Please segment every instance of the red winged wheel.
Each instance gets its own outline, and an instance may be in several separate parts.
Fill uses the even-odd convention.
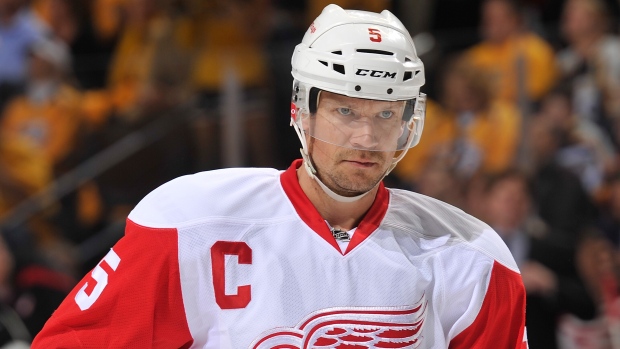
[[[400,307],[377,307],[333,308],[325,309],[312,313],[304,319],[294,328],[276,328],[265,332],[251,344],[250,349],[359,349],[374,348],[405,348],[410,349],[419,347],[423,339],[421,335],[426,315],[427,303],[424,295],[414,306]]]

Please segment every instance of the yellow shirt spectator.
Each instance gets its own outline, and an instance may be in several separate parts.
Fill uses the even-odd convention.
[[[39,147],[27,139],[8,139],[4,140],[0,140],[0,163],[3,168],[1,184],[14,186],[13,190],[17,190],[22,195],[28,195],[33,194],[44,188],[50,181],[52,177],[51,169],[43,153],[41,153]],[[3,199],[0,205],[0,214],[6,209],[2,204],[10,205],[16,203],[15,200],[6,200],[4,195],[0,194]]]
[[[190,44],[187,37],[187,20],[181,16],[175,17],[168,16],[159,3],[145,0],[132,0],[127,3],[127,23],[121,35],[110,67],[109,84],[109,91],[114,104],[120,114],[130,114],[141,109],[151,102],[151,93],[154,87],[163,84],[167,86],[173,86],[180,90],[185,88],[188,83]]]
[[[409,151],[395,169],[395,173],[402,179],[411,183],[415,183],[423,169],[434,161],[443,161],[449,166],[455,166],[462,151],[459,147],[459,142],[463,142],[479,151],[481,157],[478,169],[487,172],[496,172],[508,168],[513,162],[519,140],[521,123],[518,111],[510,104],[497,101],[491,103],[487,111],[474,114],[469,122],[465,127],[461,126],[455,113],[447,111],[436,103],[429,101],[423,134],[420,143],[414,148]]]
[[[253,0],[240,3],[232,1],[212,0],[208,1],[204,1],[201,11],[194,19],[193,40],[198,48],[193,73],[193,85],[200,90],[212,92],[219,90],[224,85],[224,79],[228,71],[233,71],[242,87],[259,87],[265,85],[267,65],[262,46],[268,28],[266,28],[268,8],[262,1]]]
[[[114,55],[110,68],[109,84],[114,105],[121,111],[131,108],[138,98],[141,89],[147,83],[151,69],[151,65],[155,48],[155,40],[151,37],[149,29],[146,31],[139,27],[128,25],[122,35]]]
[[[118,34],[121,28],[122,20],[122,8],[126,6],[127,0],[93,0],[91,8],[94,25],[94,27],[101,38],[105,39],[109,39]]]
[[[27,97],[17,97],[6,107],[0,128],[0,135],[3,139],[13,141],[26,140],[35,146],[33,149],[40,153],[48,164],[53,165],[64,159],[73,148],[77,132],[81,122],[81,99],[78,92],[64,85],[51,100],[39,104],[31,102]]]
[[[555,82],[557,73],[554,53],[550,45],[534,34],[528,33],[513,38],[501,43],[483,42],[471,48],[468,52],[468,56],[475,65],[488,72],[491,77],[496,96],[504,101],[515,103],[518,102],[520,81],[523,80],[525,96],[530,100],[537,100],[550,90]],[[522,64],[522,72],[518,66]]]

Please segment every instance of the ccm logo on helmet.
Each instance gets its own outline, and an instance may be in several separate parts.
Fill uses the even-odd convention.
[[[355,74],[361,76],[368,76],[382,78],[395,78],[396,76],[396,72],[392,73],[385,71],[374,70],[364,69],[359,68],[356,72]]]

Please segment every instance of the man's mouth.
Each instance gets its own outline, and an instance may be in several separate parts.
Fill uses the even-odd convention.
[[[350,164],[358,167],[369,168],[374,166],[375,164],[376,166],[376,162],[365,160],[343,160],[346,162]]]

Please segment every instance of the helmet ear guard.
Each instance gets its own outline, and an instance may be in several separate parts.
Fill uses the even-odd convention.
[[[309,112],[311,115],[316,113],[318,108],[318,99],[320,90],[315,87],[311,87],[310,90],[308,94],[308,106]]]
[[[298,109],[294,112],[292,111],[292,118],[294,114],[296,114],[305,112],[310,114],[314,114],[317,112],[318,104],[318,97],[320,89],[316,87],[309,86],[297,80],[295,80],[293,84],[292,97],[292,108],[294,107]]]

